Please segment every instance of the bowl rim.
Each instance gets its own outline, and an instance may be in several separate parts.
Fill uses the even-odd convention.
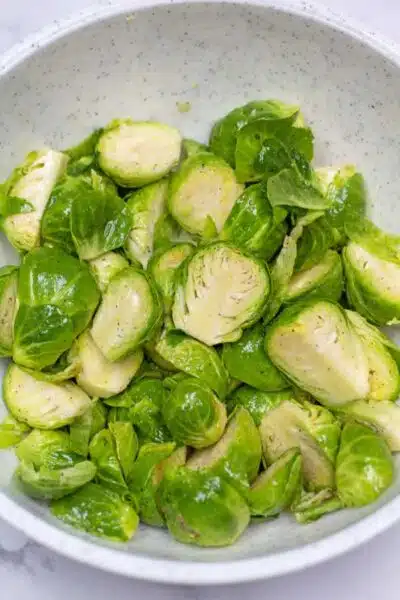
[[[20,530],[37,542],[72,559],[113,573],[150,581],[174,584],[201,585],[240,583],[270,578],[298,571],[338,556],[353,549],[384,531],[400,519],[400,495],[372,513],[338,532],[329,535],[320,540],[308,543],[293,549],[276,552],[267,556],[214,562],[185,561],[145,557],[97,544],[96,539],[84,539],[65,529],[44,521],[0,491],[0,516],[12,526]],[[400,46],[386,39],[379,33],[368,32],[352,19],[333,12],[327,7],[291,0],[185,0],[124,0],[118,4],[92,4],[89,8],[57,21],[26,37],[24,41],[13,46],[0,57],[0,77],[4,76],[26,59],[54,41],[93,23],[115,16],[163,6],[210,3],[262,7],[313,21],[351,37],[367,45],[400,68]]]

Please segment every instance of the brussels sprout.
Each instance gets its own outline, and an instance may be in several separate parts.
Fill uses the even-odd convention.
[[[259,257],[269,261],[281,244],[285,235],[287,227],[284,221],[288,212],[279,206],[273,210],[268,200],[266,185],[262,183],[247,187],[236,201],[218,237],[222,240],[230,241],[236,245],[245,249]]]
[[[296,272],[306,270],[320,263],[324,258],[329,249],[335,246],[337,238],[333,229],[327,222],[325,218],[321,217],[305,227],[297,245],[297,251],[295,267]]]
[[[168,207],[171,214],[183,228],[193,234],[204,236],[208,229],[210,218],[216,229],[216,233],[220,232],[236,200],[243,190],[243,186],[237,183],[233,170],[220,158],[208,152],[194,154],[185,160],[181,165],[178,171],[173,174],[171,178],[168,201]]]
[[[286,304],[291,303],[299,299],[303,300],[318,297],[325,298],[334,301],[338,301],[342,294],[344,288],[343,271],[341,259],[339,254],[332,250],[328,250],[320,262],[312,267],[300,270],[292,276],[287,287],[284,302]]]
[[[176,442],[196,448],[204,448],[213,444],[221,437],[224,431],[227,419],[225,406],[220,402],[208,386],[195,378],[187,377],[178,383],[163,406],[162,413],[166,424]]]
[[[231,166],[235,167],[235,154],[237,145],[238,135],[241,129],[254,121],[264,120],[272,126],[281,127],[285,124],[290,125],[296,118],[300,109],[296,106],[287,105],[279,101],[273,100],[263,100],[261,101],[253,101],[241,107],[236,108],[215,124],[212,130],[210,140],[210,148],[212,152],[226,160]]]
[[[85,202],[80,198],[75,197],[72,202],[70,216],[70,231],[78,255],[81,260],[92,260],[109,251],[122,247],[128,235],[131,225],[131,217],[123,199],[113,192],[90,190],[85,195]]]
[[[151,339],[154,333],[159,327],[162,317],[162,309],[160,297],[151,279],[144,273],[131,267],[120,272],[113,278],[104,294],[99,308],[94,318],[91,330],[92,338],[102,353],[108,360],[115,361],[125,357],[134,351],[144,342]]]
[[[120,120],[116,119],[106,127],[100,137],[96,148],[98,162],[102,170],[108,175],[119,185],[123,187],[139,187],[161,179],[178,164],[181,152],[181,137],[179,131],[167,125],[153,122],[135,122],[129,119]]]
[[[24,423],[20,422],[16,420],[9,414],[0,424],[0,449],[5,449],[15,445],[19,443],[27,434],[30,430],[29,426]]]
[[[90,458],[97,467],[96,481],[105,487],[112,489],[119,493],[123,493],[127,492],[127,487],[120,462],[117,453],[116,446],[114,443],[114,437],[110,430],[104,429],[96,434],[91,441],[89,447]]]
[[[184,260],[194,252],[194,246],[189,243],[180,243],[157,254],[152,258],[149,264],[148,269],[154,280],[163,298],[165,313],[170,313],[172,307],[175,289],[177,270]]]
[[[9,410],[17,420],[40,429],[55,429],[71,423],[74,419],[82,415],[90,407],[91,401],[84,391],[73,383],[67,382],[56,384],[37,379],[14,364],[10,364],[3,380],[3,396]]]
[[[113,439],[116,452],[125,480],[130,478],[138,450],[139,445],[136,433],[131,423],[115,421],[108,426]]]
[[[204,382],[222,399],[226,396],[228,389],[228,374],[222,361],[216,350],[207,346],[201,342],[192,338],[177,330],[167,330],[162,335],[156,345],[155,349],[159,355],[176,369],[199,379]]]
[[[91,406],[84,414],[74,420],[69,429],[70,435],[70,444],[71,450],[81,455],[87,457],[89,450],[89,443],[93,436],[103,429],[105,427],[107,419],[107,411],[105,407],[100,401],[96,401]]]
[[[195,236],[184,230],[173,218],[169,213],[165,211],[156,222],[153,239],[153,249],[154,253],[160,252],[174,245],[181,243],[189,243],[192,245],[196,245],[198,240]]]
[[[228,400],[228,408],[230,413],[235,407],[240,406],[248,410],[257,426],[259,426],[265,413],[273,409],[285,400],[289,400],[293,399],[293,390],[287,390],[276,392],[266,392],[244,385],[233,392],[233,393]]]
[[[368,360],[363,343],[342,308],[326,300],[317,299],[306,302],[299,302],[285,309],[267,331],[266,342],[266,350],[273,363],[289,377],[295,384],[309,392],[322,403],[334,407],[341,406],[352,401],[366,398],[370,392]]]
[[[129,234],[125,244],[125,250],[129,258],[134,262],[140,263],[143,268],[147,268],[148,263],[153,253],[154,247],[154,238],[156,231],[157,223],[165,212],[168,189],[168,180],[164,179],[134,192],[127,197],[127,206],[131,219],[131,226]]]
[[[30,203],[31,211],[11,215],[5,218],[2,227],[10,242],[17,250],[28,251],[40,245],[40,221],[53,188],[64,172],[69,158],[62,153],[49,149],[39,150],[28,154],[23,164],[15,170],[8,182],[8,197],[16,197]]]
[[[400,262],[391,262],[382,258],[358,244],[351,242],[343,250],[344,267],[347,280],[347,294],[349,302],[362,316],[379,325],[389,324],[400,321]]]
[[[166,473],[158,494],[160,507],[165,518],[170,533],[180,542],[207,547],[227,546],[235,542],[247,527],[250,517],[248,506],[240,494],[230,485],[219,476],[200,471],[195,472],[182,467],[176,470]]]
[[[51,511],[53,515],[68,525],[97,536],[115,541],[129,541],[136,530],[139,523],[138,517],[131,505],[123,501],[117,493],[96,484],[89,483],[73,494],[51,503]]]
[[[104,294],[112,278],[120,272],[129,266],[128,262],[122,255],[115,252],[109,252],[97,258],[90,261],[89,264],[89,268],[95,280],[100,291]]]
[[[185,158],[189,157],[201,152],[207,152],[208,150],[206,145],[189,138],[184,138],[182,144],[183,154]]]
[[[76,145],[65,150],[64,149],[64,153],[68,155],[73,162],[87,156],[94,154],[97,143],[100,136],[102,132],[102,129],[97,129],[92,132],[85,138]]]
[[[333,466],[338,446],[340,431],[339,423],[328,410],[320,406],[307,402],[302,405],[292,400],[284,400],[276,407],[266,412],[261,422],[260,431],[264,454],[268,464],[272,464],[286,451],[294,447],[298,447],[302,453],[304,477],[310,489],[320,489],[326,487],[332,487],[334,482],[334,470]]]
[[[240,380],[255,388],[266,391],[278,391],[289,387],[288,381],[272,363],[264,350],[265,328],[261,323],[257,323],[254,327],[245,331],[239,340],[231,344],[224,344],[222,357],[230,375],[235,377]]]
[[[338,496],[346,507],[358,507],[372,503],[390,486],[393,480],[394,468],[390,451],[385,441],[370,428],[360,424],[350,422],[345,424],[342,431],[340,446],[336,464],[336,483]]]
[[[143,358],[143,351],[140,349],[122,359],[112,362],[105,357],[94,342],[90,333],[87,329],[75,342],[70,352],[70,357],[77,356],[81,369],[77,376],[77,383],[85,392],[91,396],[98,396],[103,398],[107,398],[123,391],[127,386],[139,369]]]
[[[260,516],[266,518],[274,517],[290,506],[301,484],[302,478],[302,457],[300,451],[296,448],[288,450],[281,455],[278,460],[259,476],[252,485],[249,492],[249,503],[252,516]]]
[[[64,351],[69,349],[74,339],[89,324],[99,299],[99,292],[87,266],[76,259],[55,248],[42,248],[33,250],[25,256],[20,268],[18,291],[18,307],[14,327],[13,360],[24,366],[36,369],[41,369],[54,363]]]
[[[187,463],[188,468],[196,470],[206,469],[210,472],[225,478],[242,493],[247,493],[250,483],[254,480],[258,473],[261,457],[261,442],[259,433],[249,413],[246,409],[239,407],[231,416],[224,434],[217,443],[210,447],[195,452],[189,459]]]
[[[172,458],[175,447],[175,443],[156,444],[150,443],[144,445],[140,448],[138,456],[131,473],[131,478],[130,489],[136,501],[141,520],[147,524],[160,527],[164,525],[164,521],[158,509],[156,501],[156,495],[157,489],[163,478],[167,461]],[[184,458],[182,462],[182,455],[178,455],[177,466],[184,463]]]
[[[303,493],[299,501],[292,506],[292,511],[298,523],[304,524],[312,522],[329,513],[339,510],[344,507],[341,501],[330,489],[325,489],[316,493],[312,492]]]
[[[81,456],[77,456],[71,449],[70,439],[68,435],[65,431],[45,431],[33,429],[29,435],[17,446],[15,453],[19,461],[29,463],[36,469],[43,467],[50,469],[60,469],[71,466],[83,460]]]
[[[68,358],[68,353],[64,353],[55,364],[45,368],[41,371],[36,371],[36,370],[24,367],[24,371],[31,375],[36,379],[52,383],[60,383],[76,377],[80,371],[81,367],[75,356],[70,362]]]
[[[13,329],[16,307],[16,303],[18,279],[18,267],[12,266],[0,267],[0,356],[12,356],[13,333]]]
[[[194,255],[186,260],[179,271],[172,314],[175,326],[193,337],[209,345],[235,341],[241,337],[243,329],[255,323],[261,316],[265,308],[270,291],[270,279],[268,269],[262,262],[227,243],[218,242],[199,249]]]

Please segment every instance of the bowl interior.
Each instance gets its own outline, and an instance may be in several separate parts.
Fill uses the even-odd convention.
[[[56,39],[10,69],[5,68],[0,78],[0,176],[5,176],[28,150],[46,144],[62,149],[84,137],[89,131],[115,117],[161,120],[177,126],[187,135],[205,141],[212,122],[233,107],[257,98],[278,98],[300,104],[315,133],[317,164],[355,163],[365,175],[371,195],[370,214],[377,223],[389,230],[396,231],[400,214],[397,179],[400,171],[400,79],[398,67],[362,42],[316,21],[267,7],[216,3],[205,3],[168,5],[105,18]],[[377,504],[363,510],[344,511],[327,517],[312,525],[300,526],[287,516],[267,524],[253,525],[234,547],[215,550],[199,549],[178,544],[164,531],[142,527],[130,545],[120,546],[93,539],[94,544],[141,556],[191,561],[225,561],[270,555],[318,540],[344,528],[377,509]],[[49,516],[46,507],[21,496],[11,480],[15,461],[11,452],[1,454],[0,493],[57,528],[63,527]],[[0,262],[5,264],[16,259],[3,237],[0,241]],[[398,494],[400,483],[398,479],[379,504],[385,504]],[[181,114],[177,108],[177,102],[191,102],[191,111]]]

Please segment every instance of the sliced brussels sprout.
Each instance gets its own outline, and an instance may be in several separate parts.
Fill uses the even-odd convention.
[[[238,135],[241,129],[254,121],[266,121],[270,124],[280,128],[285,124],[290,125],[297,117],[299,110],[297,106],[287,105],[279,101],[273,100],[263,100],[259,101],[254,101],[233,110],[215,124],[212,130],[210,140],[210,150],[225,160],[233,167],[235,166],[235,154],[237,146]]]
[[[379,325],[389,324],[400,321],[400,262],[391,262],[377,255],[358,244],[351,242],[343,250],[344,267],[347,281],[347,294],[350,305],[368,320]]]
[[[127,486],[118,456],[113,434],[107,429],[103,429],[96,434],[92,439],[89,446],[89,453],[91,459],[97,468],[96,481],[105,487],[122,494],[127,492]]]
[[[73,383],[67,382],[56,384],[37,379],[14,364],[10,364],[3,379],[3,396],[8,408],[13,416],[19,421],[40,429],[56,429],[68,424],[88,410],[91,404],[91,400],[83,390]]]
[[[70,379],[76,378],[81,369],[79,361],[74,357],[70,362],[68,358],[68,353],[64,353],[55,364],[45,368],[41,371],[37,371],[26,367],[24,367],[25,372],[29,373],[36,379],[53,383],[61,383]]]
[[[71,449],[70,439],[68,435],[65,431],[46,431],[33,429],[30,433],[16,448],[15,453],[20,462],[31,463],[36,470],[42,466],[51,469],[58,469],[67,467],[73,465],[78,462],[82,461],[82,457],[76,455]]]
[[[316,493],[312,492],[304,492],[298,501],[292,507],[292,511],[298,523],[304,524],[312,522],[327,514],[334,512],[343,508],[343,502],[329,489],[324,489]]]
[[[210,346],[225,342],[233,342],[241,337],[243,329],[255,323],[261,316],[266,306],[270,290],[270,277],[267,267],[260,261],[225,242],[217,242],[200,249],[183,263],[179,272],[172,314],[175,326],[190,335]]]
[[[277,516],[284,510],[288,508],[291,504],[300,487],[302,480],[302,456],[300,452],[297,448],[286,450],[266,471],[259,475],[251,487],[249,493],[249,502],[251,514],[254,516],[268,518]]]
[[[154,247],[154,239],[158,222],[165,212],[168,189],[168,180],[164,179],[134,192],[127,197],[127,208],[129,212],[131,220],[131,226],[129,234],[125,244],[125,251],[129,258],[134,262],[138,262],[143,268],[147,268],[148,263],[153,253]]]
[[[96,146],[97,158],[100,168],[119,185],[123,187],[139,187],[161,179],[178,164],[181,152],[181,137],[178,130],[170,126],[154,122],[135,122],[129,119],[121,120],[115,119],[103,131]]]
[[[16,307],[16,303],[18,280],[18,267],[12,266],[0,267],[0,356],[12,356],[13,335],[14,336],[13,330]]]
[[[102,353],[108,360],[115,361],[125,357],[134,351],[146,341],[151,339],[159,327],[162,317],[162,307],[159,295],[151,279],[144,273],[131,267],[120,272],[113,278],[104,294],[99,308],[94,318],[91,330],[92,338]]]
[[[163,359],[172,365],[175,369],[197,378],[204,382],[222,399],[226,396],[228,389],[229,377],[222,360],[216,350],[192,338],[177,330],[167,330],[161,336],[155,347],[158,354]]]
[[[131,380],[138,371],[143,359],[143,351],[139,349],[124,358],[113,362],[107,359],[102,353],[94,341],[90,332],[86,329],[75,342],[70,352],[71,357],[77,356],[81,369],[77,376],[77,383],[85,392],[91,396],[95,396],[107,398],[123,391],[128,385]]]
[[[162,413],[166,424],[176,442],[196,448],[204,448],[217,442],[224,432],[227,419],[225,406],[219,401],[210,388],[201,381],[191,377],[187,377],[179,382],[169,396],[168,401],[164,403]]]
[[[268,200],[266,186],[263,182],[246,188],[236,201],[219,235],[220,240],[229,241],[265,260],[269,260],[281,245],[285,235],[287,227],[284,221],[288,212],[284,208],[278,207],[273,210]]]
[[[29,251],[40,244],[40,221],[53,188],[57,182],[63,175],[67,165],[68,158],[65,154],[49,149],[38,150],[28,154],[23,164],[17,168],[11,176],[9,183],[8,195],[30,202],[31,211],[12,215],[5,218],[2,227],[11,244],[18,250]]]
[[[304,302],[299,302],[285,309],[267,331],[266,342],[266,350],[273,363],[298,386],[307,391],[324,404],[335,407],[368,397],[370,391],[368,361],[364,345],[342,308],[322,298]]]
[[[236,489],[219,476],[201,471],[193,471],[182,467],[170,472],[167,472],[160,486],[158,495],[160,508],[165,518],[170,533],[180,542],[206,547],[226,546],[234,543],[247,527],[250,519],[249,509],[245,501]]]
[[[336,483],[338,496],[346,507],[357,507],[366,505],[375,501],[392,483],[394,474],[394,467],[390,451],[384,439],[364,425],[350,422],[345,424],[342,431],[340,446],[336,464]]]
[[[112,278],[120,272],[129,266],[128,262],[122,255],[115,252],[109,252],[97,258],[90,261],[89,264],[89,268],[95,280],[100,291],[104,294]]]
[[[164,520],[157,507],[156,498],[157,489],[163,478],[168,459],[172,459],[175,448],[175,444],[170,442],[169,443],[157,444],[151,443],[145,444],[140,448],[138,456],[133,466],[131,474],[130,490],[136,501],[140,517],[142,521],[150,525],[164,527]],[[182,463],[179,459],[178,455],[177,466]]]
[[[68,525],[94,535],[114,541],[129,541],[135,532],[139,523],[138,517],[132,506],[123,500],[118,493],[93,483],[89,483],[73,494],[51,503],[51,511],[54,516]]]
[[[276,407],[285,400],[289,400],[293,399],[293,390],[287,390],[276,392],[266,392],[250,387],[246,385],[242,385],[232,393],[228,400],[228,409],[230,413],[235,407],[240,406],[248,410],[257,426],[259,426],[265,413]]]
[[[115,421],[114,423],[109,423],[108,427],[113,439],[116,452],[125,480],[128,481],[131,475],[133,468],[135,459],[138,451],[139,445],[138,439],[135,431],[131,423]]]
[[[246,409],[239,407],[231,416],[224,434],[217,443],[210,447],[195,452],[189,459],[187,463],[188,468],[196,470],[204,469],[225,478],[242,493],[247,493],[250,483],[254,480],[258,473],[261,457],[261,442],[259,434],[252,418]]]
[[[97,286],[86,265],[75,258],[66,254],[59,249],[42,247],[32,251],[25,256],[20,268],[18,290],[18,307],[14,327],[13,360],[24,366],[39,370],[55,363],[64,351],[69,350],[74,339],[89,324],[99,299],[99,292]]]
[[[107,420],[107,410],[101,401],[95,401],[85,413],[74,420],[69,429],[71,450],[85,457],[89,454],[89,444],[94,435],[100,431],[105,427]]]
[[[13,446],[21,442],[30,430],[29,426],[22,422],[17,421],[9,414],[0,424],[0,449],[5,449]]]
[[[328,250],[320,262],[309,268],[302,269],[293,275],[289,282],[286,292],[284,303],[288,304],[300,299],[304,300],[317,297],[325,298],[334,301],[338,301],[342,294],[344,288],[343,271],[341,259],[339,254],[332,250]]]
[[[265,332],[265,328],[262,323],[258,323],[251,328],[245,331],[239,340],[230,344],[224,344],[222,357],[230,375],[255,388],[266,391],[279,391],[289,387],[289,382],[274,365],[267,355],[264,348]]]
[[[235,173],[224,160],[208,152],[193,155],[184,161],[177,172],[172,175],[170,185],[168,201],[168,207],[171,214],[184,229],[193,234],[208,237],[208,229],[211,221],[214,225],[216,234],[221,231],[226,220],[236,200],[243,190],[243,186],[236,181]]]
[[[266,412],[261,422],[260,431],[264,455],[268,464],[273,464],[283,453],[292,448],[298,447],[302,453],[304,478],[310,489],[319,489],[333,486],[334,480],[334,462],[339,443],[340,429],[339,423],[328,410],[320,406],[307,402],[303,405],[291,400],[284,400],[276,407]]]
[[[193,139],[188,138],[184,138],[182,144],[183,154],[185,158],[189,157],[201,152],[207,152],[208,150],[207,146]]]
[[[184,260],[194,252],[194,246],[189,243],[180,243],[157,254],[152,258],[149,264],[148,269],[152,276],[162,296],[164,304],[164,309],[167,314],[171,312],[176,284],[176,278],[178,267],[182,264]]]

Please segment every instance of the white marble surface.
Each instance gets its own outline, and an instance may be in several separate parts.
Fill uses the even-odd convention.
[[[267,597],[273,600],[319,600],[323,594],[324,600],[359,600],[398,600],[400,584],[399,556],[400,552],[400,524],[361,548],[340,558],[297,574],[260,583],[232,586],[202,588],[155,585],[131,580],[103,573],[66,559],[36,544],[0,521],[0,598],[11,598],[15,600],[65,600],[71,597],[75,600],[85,600],[90,597],[100,600],[108,600],[111,594],[118,600],[146,597],[150,600],[178,600],[182,599],[205,600],[240,600],[244,594],[247,600],[254,600]],[[0,53],[28,34],[56,19],[84,9],[91,4],[90,0],[0,0]],[[378,31],[400,43],[400,1],[395,0],[314,0],[324,4],[334,11],[347,14],[369,30]]]

